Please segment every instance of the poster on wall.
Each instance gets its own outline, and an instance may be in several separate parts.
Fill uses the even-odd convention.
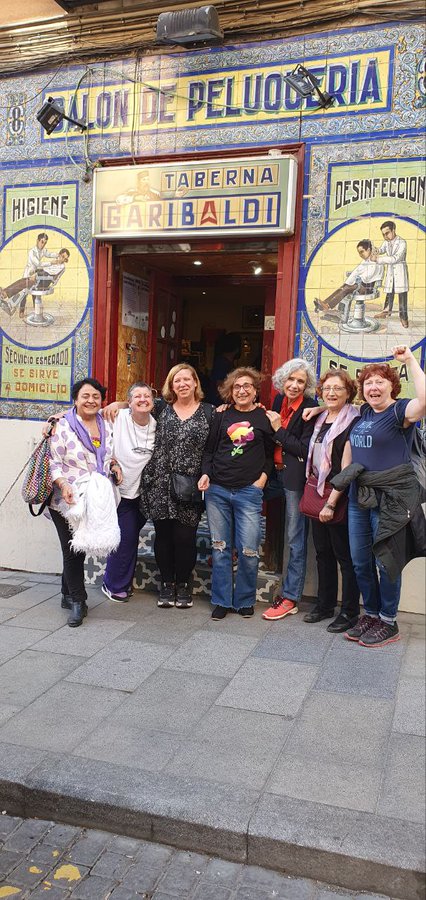
[[[303,293],[304,319],[310,329],[318,334],[318,359],[321,370],[329,364],[345,365],[354,374],[367,360],[390,359],[394,345],[407,343],[420,359],[425,332],[426,262],[425,255],[425,163],[423,159],[372,161],[348,164],[330,163],[328,167],[325,237],[315,246],[308,259],[303,275]]]
[[[122,284],[122,324],[139,330],[148,331],[149,303],[149,280],[123,271]]]
[[[0,252],[0,398],[8,403],[8,409],[3,414],[10,416],[10,408],[20,418],[38,417],[43,404],[69,405],[74,374],[75,334],[86,313],[89,293],[88,265],[84,253],[76,242],[77,184],[6,186],[4,190],[4,239]]]

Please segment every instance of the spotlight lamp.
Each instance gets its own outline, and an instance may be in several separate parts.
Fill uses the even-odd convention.
[[[335,98],[330,93],[321,91],[319,85],[318,79],[302,65],[298,65],[289,75],[283,77],[284,81],[295,91],[298,96],[305,98],[315,93],[318,99],[318,104],[320,108],[325,109],[329,108],[334,102]]]
[[[80,120],[74,119],[66,115],[62,108],[58,104],[54,102],[53,98],[49,97],[37,114],[36,117],[49,136],[57,127],[63,119],[65,119],[79,128],[83,131],[87,130],[87,124]]]
[[[251,261],[250,265],[251,265],[253,273],[256,276],[260,276],[258,275],[262,274],[263,270],[262,266],[256,261]]]

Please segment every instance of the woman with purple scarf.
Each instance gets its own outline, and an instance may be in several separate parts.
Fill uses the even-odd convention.
[[[313,623],[334,617],[338,591],[338,562],[342,573],[342,602],[340,614],[328,625],[327,631],[340,634],[357,623],[359,612],[359,591],[350,555],[347,513],[341,523],[333,523],[336,505],[341,495],[334,488],[319,514],[319,520],[312,518],[312,532],[316,553],[318,573],[318,600],[312,610],[304,616],[304,622]],[[306,471],[307,476],[314,474],[318,480],[317,491],[321,497],[324,493],[325,481],[329,481],[347,465],[345,446],[352,428],[359,415],[359,411],[351,405],[357,391],[356,384],[344,369],[330,369],[323,374],[319,381],[316,394],[323,399],[325,408],[304,413],[304,417],[318,415],[309,447]]]
[[[75,489],[79,480],[94,473],[111,478],[118,484],[122,478],[121,468],[112,456],[112,428],[99,414],[107,390],[94,378],[84,378],[73,385],[71,395],[75,406],[60,419],[50,440],[51,468],[54,491],[49,510],[60,540],[63,557],[62,590],[62,608],[70,610],[68,625],[74,627],[80,626],[87,613],[87,595],[84,582],[84,570],[85,552],[73,550],[71,544],[75,536],[64,514],[64,504],[71,509],[76,500]]]

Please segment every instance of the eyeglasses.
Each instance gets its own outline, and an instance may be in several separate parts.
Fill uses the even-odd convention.
[[[235,384],[234,383],[233,389],[235,392],[239,392],[243,391],[245,393],[249,393],[254,387],[255,386],[251,383],[245,383],[241,385]]]
[[[322,389],[322,393],[331,393],[329,392],[338,393],[336,394],[341,393],[346,391],[346,388],[342,386],[336,387],[328,386],[330,387],[324,386]]]

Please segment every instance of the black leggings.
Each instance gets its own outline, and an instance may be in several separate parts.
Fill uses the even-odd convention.
[[[154,520],[155,534],[154,551],[162,582],[177,583],[183,583],[188,582],[196,562],[197,551],[196,542],[197,527],[185,525],[175,519]]]
[[[50,508],[49,510],[61,544],[63,559],[62,588],[62,594],[70,596],[73,600],[84,601],[87,599],[87,595],[84,582],[84,571],[85,553],[82,552],[76,553],[70,548],[70,542],[73,536],[67,521],[57,510]]]

